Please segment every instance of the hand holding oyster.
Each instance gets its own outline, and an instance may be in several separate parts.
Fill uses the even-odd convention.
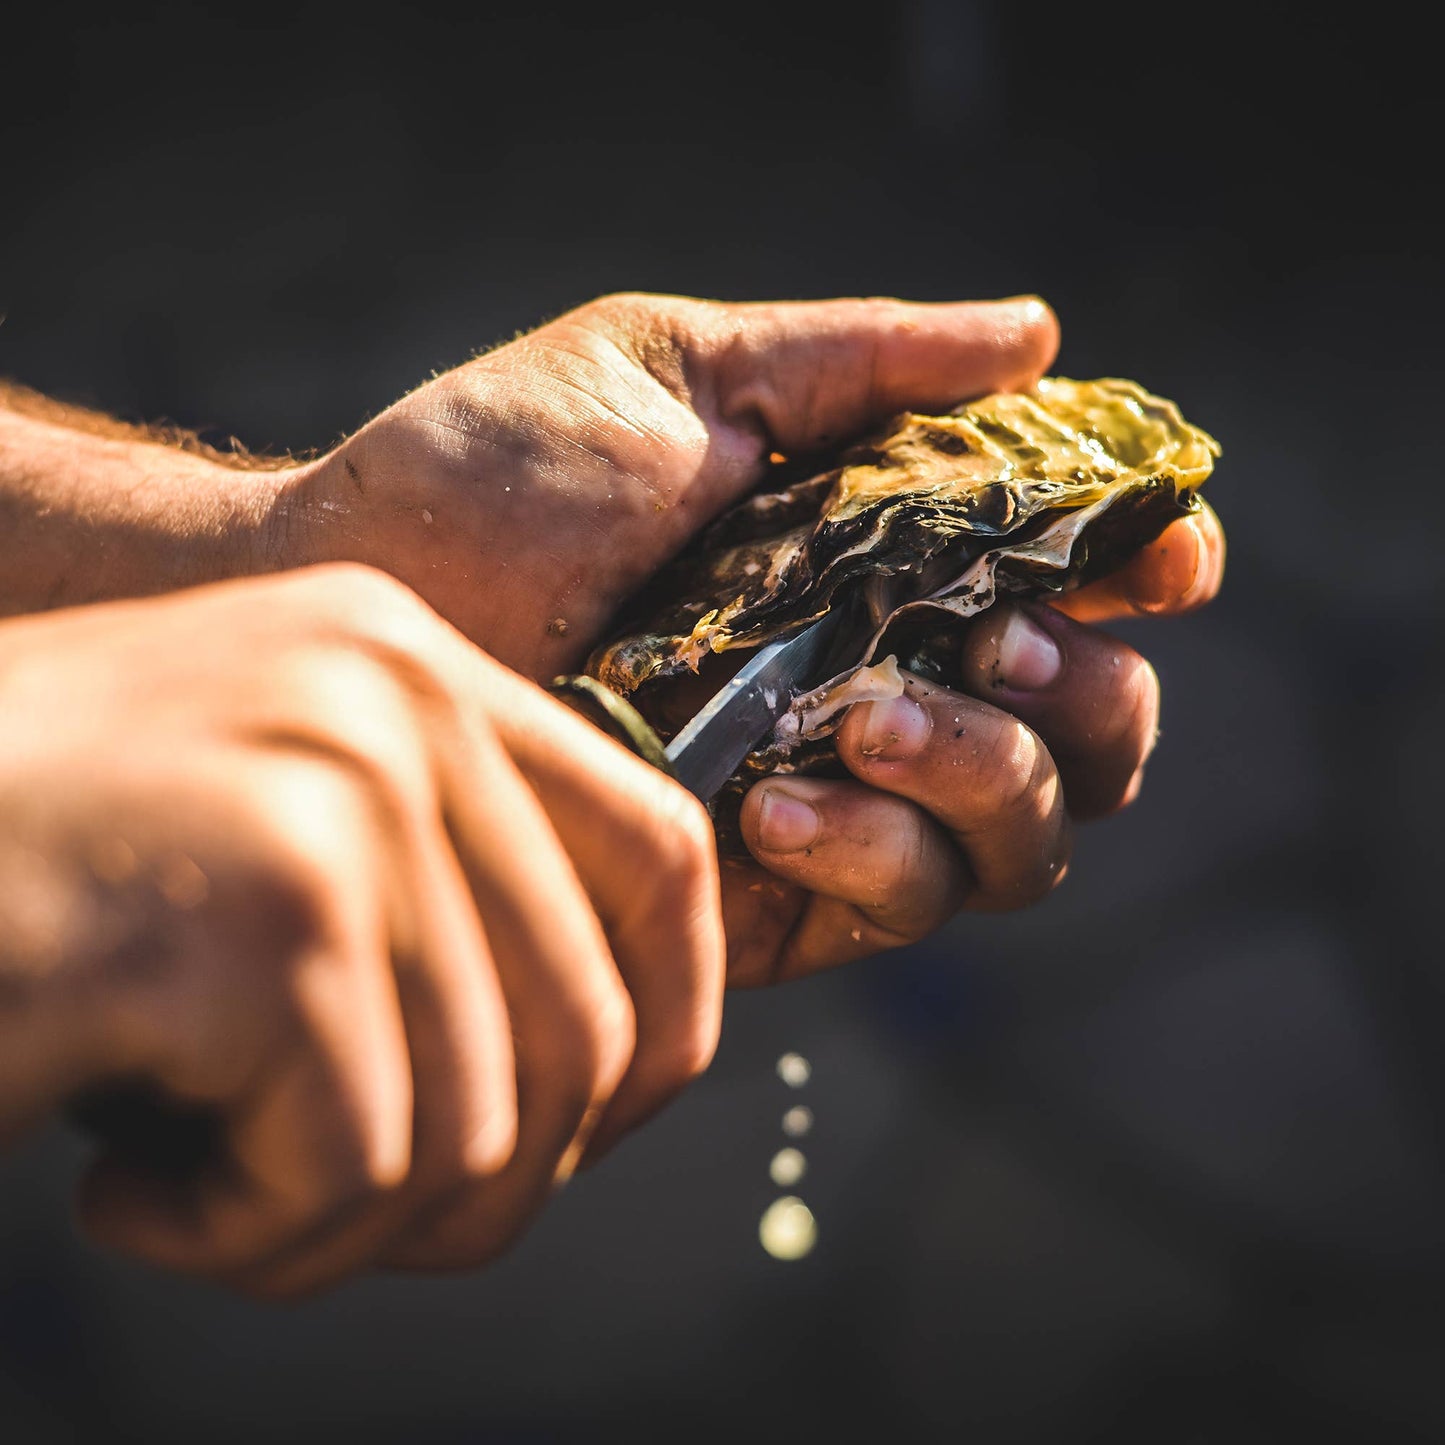
[[[895,608],[951,581],[929,573],[1005,540],[1027,541],[1017,499],[1052,478],[1065,502],[1092,478],[1106,489],[1118,476],[1091,446],[1083,417],[1075,460],[1004,416],[1017,439],[981,430],[1018,450],[1001,482],[1018,484],[1010,515],[952,493],[954,471],[899,489],[908,506],[888,505],[894,478],[864,457],[832,498],[837,447],[905,410],[937,416],[964,399],[1037,392],[1058,347],[1058,321],[1040,297],[923,303],[883,297],[737,303],[631,293],[595,300],[425,384],[283,484],[284,510],[309,520],[284,534],[306,562],[346,559],[389,570],[498,661],[537,682],[580,668],[597,644],[641,638],[637,673],[584,681],[659,741],[620,693],[623,688],[669,737],[769,635],[784,637],[825,606]],[[729,815],[745,777],[713,812],[726,863],[719,880],[730,984],[746,985],[800,976],[924,937],[958,912],[1022,908],[1046,895],[1067,868],[1072,823],[1120,808],[1134,796],[1157,729],[1159,685],[1146,659],[1122,641],[1087,624],[1140,611],[1173,614],[1209,601],[1221,578],[1224,534],[1207,506],[1175,523],[1107,578],[1037,603],[1005,604],[1011,563],[999,563],[995,603],[965,625],[945,608],[905,611],[872,655],[924,665],[929,619],[963,631],[962,647],[938,655],[940,674],[961,673],[955,688],[901,670],[902,695],[849,708],[833,733],[805,743],[742,798],[731,841]],[[649,963],[638,1003],[639,1030],[698,1013],[690,1002],[707,983]],[[1034,621],[1058,666],[1045,683],[1013,666]],[[592,783],[573,759],[553,757],[577,797]],[[685,662],[682,647],[714,608],[713,635]],[[580,846],[596,851],[584,806],[571,804]],[[953,468],[965,461],[921,437],[921,454]]]
[[[830,469],[757,491],[717,519],[639,595],[619,631],[589,659],[588,673],[630,702],[662,739],[677,731],[698,694],[693,678],[722,684],[729,672],[726,657],[789,637],[838,606],[865,608],[871,629],[864,653],[825,684],[797,698],[723,791],[734,807],[748,785],[766,772],[838,772],[829,738],[849,704],[901,695],[904,670],[946,685],[954,684],[961,626],[999,599],[1060,595],[1119,568],[1176,520],[1191,513],[1220,448],[1210,435],[1183,419],[1176,405],[1127,380],[1045,377],[1029,392],[996,392],[937,417],[906,412],[869,440],[853,447]]]

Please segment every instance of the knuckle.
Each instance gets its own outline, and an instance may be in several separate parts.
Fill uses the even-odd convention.
[[[635,780],[643,826],[628,838],[629,850],[638,861],[639,886],[633,898],[638,912],[690,917],[713,902],[719,889],[716,838],[710,818],[701,803],[677,785],[648,769],[639,772]]]
[[[592,1088],[589,1103],[595,1104],[611,1096],[629,1068],[636,1048],[637,1028],[635,1008],[625,987],[619,981],[603,986],[593,1011],[589,1057]]]
[[[689,1027],[683,1030],[672,1059],[676,1077],[684,1084],[691,1082],[706,1072],[713,1062],[721,1038],[718,1020],[698,1018]]]
[[[609,332],[631,333],[641,329],[648,329],[662,313],[664,298],[642,292],[624,291],[602,295],[578,308],[572,315],[578,320],[602,327]]]
[[[1051,791],[1046,785],[1054,773],[1053,765],[1036,734],[1022,723],[1010,719],[999,731],[991,748],[986,751],[974,779],[974,795],[977,805],[988,815],[1011,817],[1046,810],[1045,794]]]
[[[366,655],[348,648],[326,647],[307,659],[306,676],[297,691],[295,706],[302,717],[324,734],[346,738],[355,718],[380,708],[393,713],[400,700],[385,668]]]
[[[671,1027],[666,1036],[645,1043],[638,1051],[637,1071],[646,1084],[659,1096],[675,1094],[706,1072],[715,1055],[719,1030],[701,1017],[694,1017]]]
[[[906,824],[889,832],[891,845],[887,859],[887,872],[882,891],[883,901],[895,899],[916,889],[921,881],[927,877],[930,869],[930,851],[922,817],[915,810],[909,810]]]
[[[328,893],[340,879],[338,840],[357,837],[365,816],[364,796],[351,769],[339,766],[331,756],[301,756],[289,761],[277,778],[273,778],[260,805],[265,808],[279,862]]]
[[[309,661],[304,675],[296,684],[290,701],[295,743],[321,767],[328,766],[362,798],[391,818],[406,815],[419,801],[429,798],[432,786],[429,753],[414,696],[419,689],[388,667],[386,660],[362,651],[326,649]]]
[[[330,644],[328,650],[341,655],[358,655],[370,660],[378,674],[388,675],[393,682],[426,680],[443,669],[453,631],[418,593],[389,572],[359,563],[339,562],[313,568],[318,595],[308,614],[322,624],[322,635]]]
[[[502,1172],[511,1161],[515,1153],[518,1135],[518,1117],[515,1105],[505,1108],[493,1108],[488,1118],[464,1143],[459,1155],[455,1172],[459,1181],[466,1184],[484,1183]]]
[[[1053,891],[1063,882],[1072,859],[1073,841],[1071,830],[1066,824],[1061,830],[1054,853],[1049,865],[1050,878],[1047,891]]]
[[[1048,833],[1035,865],[1023,871],[1003,906],[1010,910],[1028,907],[1039,902],[1054,891],[1066,876],[1072,850],[1072,837],[1066,821],[1061,818],[1058,825]]]
[[[1157,729],[1161,692],[1158,676],[1151,664],[1142,656],[1116,651],[1112,655],[1117,668],[1115,689],[1107,704],[1106,724],[1093,744],[1093,751],[1102,752],[1124,749],[1137,750],[1141,757],[1147,754]]]
[[[715,837],[710,819],[700,803],[679,788],[669,788],[662,812],[663,835],[654,851],[669,883],[690,896],[700,890],[714,885],[717,874],[717,862]]]
[[[890,804],[882,815],[870,816],[869,811],[846,827],[839,839],[848,849],[849,894],[862,906],[889,915],[906,912],[915,895],[929,885],[936,860],[932,855],[922,813],[917,806]]]
[[[1053,856],[1020,889],[1015,907],[1024,908],[1042,901],[1057,889],[1067,874],[1070,850],[1067,846],[1054,851]]]
[[[1121,810],[1133,804],[1141,792],[1144,780],[1144,768],[1142,763],[1133,773],[1127,781],[1117,803],[1117,809]]]
[[[247,888],[259,905],[254,915],[277,940],[290,938],[301,947],[332,934],[344,896],[334,839],[348,834],[357,823],[355,789],[336,769],[311,762],[290,767],[280,781],[257,806],[264,814],[261,824],[262,844],[246,873]]]
[[[395,1195],[407,1180],[410,1163],[409,1155],[389,1142],[380,1130],[358,1127],[337,1142],[342,1146],[332,1173],[329,1205],[340,1212]]]
[[[1161,687],[1156,671],[1148,661],[1141,658],[1132,685],[1130,732],[1137,742],[1140,763],[1148,757],[1157,741],[1161,702]]]
[[[564,1099],[567,1111],[578,1119],[611,1096],[631,1063],[636,1041],[636,1018],[630,996],[616,977],[606,980],[599,977],[589,991],[589,997],[566,1010],[560,1010],[545,1035],[533,1041],[530,1062],[537,1075]],[[607,960],[606,972],[613,973],[613,965]]]
[[[596,297],[576,309],[579,313],[606,316],[634,309],[644,293],[625,291],[617,291]]]
[[[605,333],[609,340],[646,373],[678,398],[689,395],[688,352],[696,343],[697,333],[708,329],[699,323],[699,304],[683,297],[627,292],[605,296],[584,309],[581,319]]]
[[[1071,756],[1070,806],[1077,818],[1096,818],[1112,815],[1132,803],[1140,788],[1142,771],[1155,747],[1159,732],[1159,684],[1153,669],[1141,658],[1121,686],[1122,693],[1109,728]]]
[[[330,762],[307,761],[290,765],[269,780],[264,796],[253,803],[255,826],[249,830],[248,857],[234,875],[245,924],[258,945],[257,953],[274,967],[278,1001],[299,1026],[316,1005],[316,991],[324,985],[312,977],[326,960],[326,970],[350,977],[370,965],[370,949],[357,929],[364,923],[358,907],[370,897],[378,814],[349,771]]]
[[[630,290],[604,294],[582,307],[582,312],[589,312],[604,318],[635,322],[641,319],[665,318],[675,313],[681,304],[681,298],[663,294]]]
[[[1047,840],[1036,883],[1036,899],[1041,899],[1056,889],[1065,877],[1071,860],[1073,843],[1072,832],[1065,818],[1061,818],[1058,827],[1052,831]]]
[[[896,828],[886,874],[863,904],[876,926],[887,935],[889,946],[916,941],[934,931],[966,904],[971,880],[960,856],[953,849],[941,853],[932,843],[922,817],[912,817],[909,826]]]
[[[346,618],[358,617],[365,618],[394,609],[402,611],[426,607],[413,591],[389,572],[366,564],[350,561],[322,563],[308,570],[306,584],[319,592],[325,606]]]
[[[406,1185],[412,1170],[412,1143],[409,1112],[405,1117],[408,1127],[397,1127],[404,1117],[400,1108],[387,1107],[357,1096],[357,1090],[337,1083],[334,1110],[328,1111],[328,1129],[324,1152],[317,1160],[316,1182],[307,1206],[312,1213],[342,1214],[396,1196]]]

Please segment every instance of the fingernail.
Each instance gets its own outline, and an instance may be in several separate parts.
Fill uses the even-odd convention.
[[[994,304],[1011,308],[1018,312],[1021,320],[1028,324],[1038,323],[1049,313],[1050,309],[1046,302],[1036,294],[1020,294],[1001,299]]]
[[[1062,666],[1062,657],[1058,646],[1051,636],[1021,610],[1016,608],[1009,618],[999,643],[996,673],[1000,685],[1019,691],[1034,691],[1046,688],[1057,678]]]
[[[1210,580],[1206,563],[1207,544],[1203,532],[1204,521],[1196,515],[1170,527],[1156,545],[1157,565],[1151,579],[1157,588],[1163,578],[1164,594],[1151,596],[1135,604],[1136,611],[1150,615],[1188,611],[1206,598]],[[1177,554],[1187,538],[1193,553],[1182,566]],[[1190,566],[1189,580],[1181,585],[1181,575],[1184,565]]]
[[[906,695],[887,700],[865,704],[866,712],[860,748],[866,756],[897,760],[914,756],[925,746],[931,733],[932,719],[926,710]]]
[[[765,850],[775,852],[797,852],[811,845],[819,834],[820,822],[817,812],[809,803],[780,787],[773,786],[766,789],[763,795],[758,820],[758,841]]]

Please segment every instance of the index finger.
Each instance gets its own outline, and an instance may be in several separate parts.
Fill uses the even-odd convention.
[[[1191,611],[1210,601],[1218,592],[1224,572],[1226,548],[1224,531],[1214,511],[1201,498],[1201,510],[1176,521],[1119,570],[1076,591],[1051,600],[1053,606],[1080,622],[1093,623],[1131,616],[1175,614]]]
[[[677,784],[532,683],[506,672],[460,637],[454,660],[457,687],[491,716],[514,764],[533,790],[603,931],[635,1016],[636,1039],[629,1065],[596,1125],[585,1159],[590,1163],[705,1069],[716,1048],[721,1021],[725,955],[713,834],[703,808]]]

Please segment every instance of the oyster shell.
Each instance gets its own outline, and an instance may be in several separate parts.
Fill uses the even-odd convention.
[[[1220,452],[1213,437],[1184,420],[1175,404],[1125,379],[1074,380],[1054,376],[1028,392],[994,393],[939,416],[904,413],[867,441],[850,448],[831,469],[760,489],[719,517],[635,599],[614,636],[591,655],[586,672],[634,705],[664,739],[671,736],[712,689],[685,685],[695,674],[720,686],[731,670],[724,655],[782,639],[849,599],[868,608],[875,629],[855,666],[793,704],[775,732],[740,768],[733,793],[764,771],[826,768],[832,747],[825,742],[847,704],[891,686],[881,658],[947,683],[961,625],[1002,595],[1039,596],[1071,589],[1118,567],[1177,518],[1198,509],[1196,494]]]

